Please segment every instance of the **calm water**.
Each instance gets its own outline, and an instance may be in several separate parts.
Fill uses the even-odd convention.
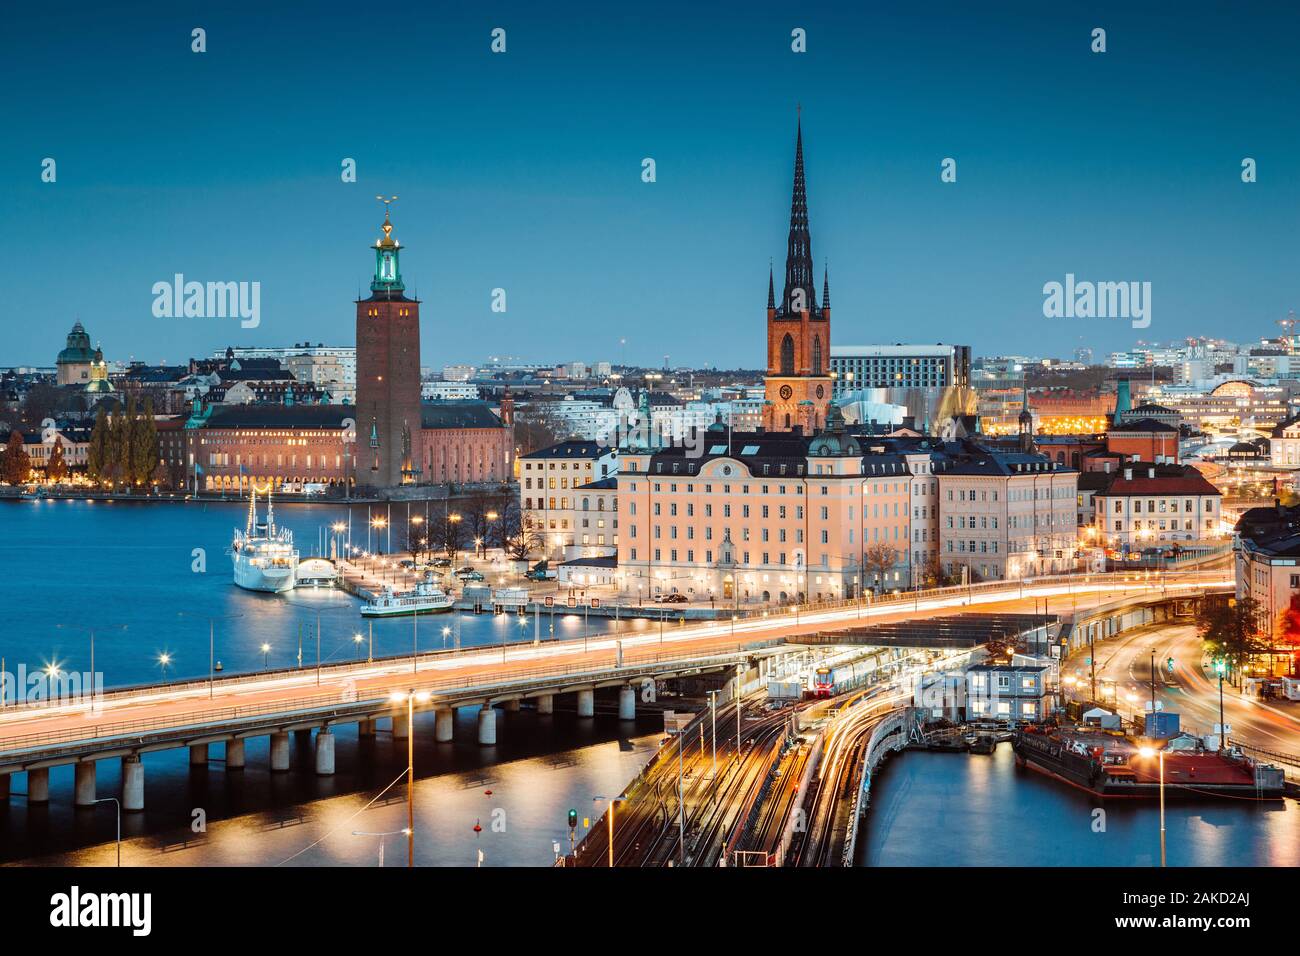
[[[1159,866],[1159,814],[1157,802],[1094,798],[1032,770],[1017,768],[1010,745],[1004,743],[990,756],[940,753],[908,752],[891,757],[877,777],[859,852],[860,866]],[[1169,866],[1300,866],[1300,809],[1294,800],[1261,802],[1227,799],[1208,803],[1167,802],[1167,860]],[[1105,809],[1105,832],[1093,832],[1093,810],[1098,807]]]
[[[214,744],[208,768],[189,769],[187,750],[145,754],[146,810],[123,815],[123,865],[231,866],[314,865],[377,865],[380,840],[386,841],[386,866],[406,866],[405,838],[354,836],[352,831],[391,832],[406,827],[405,744],[382,730],[374,740],[358,740],[354,724],[336,727],[337,775],[316,777],[310,748],[294,744],[291,772],[270,774],[267,737],[248,739],[245,770],[227,772],[221,762],[222,748]],[[485,866],[546,866],[553,862],[552,842],[558,840],[567,852],[569,807],[594,821],[603,811],[592,798],[620,792],[650,758],[661,735],[662,715],[649,716],[632,724],[609,717],[581,720],[571,712],[545,717],[529,712],[498,712],[498,746],[481,748],[475,741],[476,707],[458,711],[454,743],[434,743],[432,714],[417,714],[415,725],[417,865],[473,866],[482,848]],[[51,769],[51,803],[29,808],[23,798],[24,777],[16,776],[11,800],[0,803],[0,862],[25,861],[43,865],[114,865],[115,814],[111,805],[79,810],[72,807],[72,767]],[[106,796],[120,792],[120,760],[103,760],[97,766],[99,793]],[[191,826],[196,809],[207,815],[207,831],[195,833]],[[371,804],[372,798],[396,779],[398,783]]]
[[[157,681],[165,677],[158,656],[168,653],[167,679],[207,677],[209,667],[209,621],[215,632],[215,658],[223,664],[223,674],[260,670],[264,665],[263,642],[271,646],[266,662],[272,668],[297,664],[301,639],[302,665],[313,667],[316,660],[315,628],[321,622],[321,657],[326,662],[353,660],[359,655],[353,634],[369,634],[369,623],[359,615],[360,602],[337,589],[302,589],[281,596],[243,591],[232,584],[230,560],[226,553],[235,526],[243,527],[247,506],[237,503],[149,504],[87,501],[0,502],[0,589],[10,609],[6,628],[0,633],[0,656],[9,672],[24,663],[30,671],[55,661],[66,672],[90,671],[90,629],[95,628],[95,666],[104,676],[105,687]],[[423,651],[454,641],[454,629],[459,628],[461,646],[534,639],[534,618],[521,624],[516,615],[442,614],[423,618],[418,623],[418,640]],[[338,520],[347,523],[349,507],[343,504],[282,504],[276,511],[277,521],[295,531],[295,539],[304,557],[316,551],[320,531]],[[376,656],[409,653],[417,637],[412,618],[374,620],[374,652]],[[553,619],[555,637],[581,637],[585,623],[580,615],[556,614]],[[367,506],[352,506],[353,543],[366,547]],[[591,635],[613,628],[613,621],[593,617],[585,625]],[[206,553],[206,573],[192,571],[194,548]],[[551,636],[551,615],[541,614],[541,638]],[[405,504],[392,506],[393,524],[405,521]],[[650,625],[644,620],[622,621],[622,629],[639,629]],[[445,638],[443,627],[453,627],[453,637]]]

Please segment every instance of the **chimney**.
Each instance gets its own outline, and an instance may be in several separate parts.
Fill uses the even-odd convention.
[[[1154,479],[1156,476],[1156,471],[1154,466],[1148,467],[1148,477]]]
[[[1125,481],[1132,481],[1132,467],[1126,467],[1123,472]]]

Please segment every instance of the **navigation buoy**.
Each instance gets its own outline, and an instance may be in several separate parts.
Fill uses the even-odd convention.
[[[484,791],[486,796],[491,796],[494,792],[490,789]]]
[[[217,661],[214,666],[214,670],[219,672],[223,670],[223,666],[221,662]]]
[[[477,819],[473,829],[473,831],[477,834],[482,832],[482,827]]]

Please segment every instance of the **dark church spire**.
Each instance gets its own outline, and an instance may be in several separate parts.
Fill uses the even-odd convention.
[[[783,297],[783,311],[788,314],[804,311],[815,314],[818,310],[816,302],[809,228],[801,126],[801,120],[797,125],[797,133],[790,227],[788,241],[785,287]],[[796,301],[796,290],[803,290],[799,296],[802,302]]]
[[[822,309],[830,309],[829,283],[828,272],[828,266],[824,266],[824,281],[823,292]]]
[[[769,285],[767,307],[769,309],[775,309],[774,278],[772,263],[769,263]]]

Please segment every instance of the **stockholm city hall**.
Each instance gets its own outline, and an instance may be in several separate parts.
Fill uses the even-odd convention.
[[[830,374],[830,310],[828,274],[825,274],[820,307],[816,295],[809,228],[801,124],[797,126],[793,190],[784,289],[779,305],[775,296],[774,277],[770,269],[767,308],[767,362],[763,416],[764,429],[771,431],[790,431],[796,429],[809,436],[824,427],[833,389]]]

